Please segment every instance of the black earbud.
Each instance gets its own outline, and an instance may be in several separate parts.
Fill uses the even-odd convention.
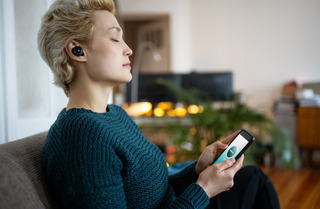
[[[84,56],[84,53],[81,47],[77,46],[73,47],[75,48],[72,48],[72,53],[76,56]]]

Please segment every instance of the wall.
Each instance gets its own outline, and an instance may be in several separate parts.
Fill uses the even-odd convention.
[[[320,80],[320,1],[314,0],[285,0],[281,1],[275,0],[266,1],[244,0],[240,1],[234,0],[221,1],[217,0],[165,0],[161,1],[155,0],[118,0],[121,6],[121,12],[127,12],[146,13],[150,12],[165,11],[172,15],[171,42],[173,46],[172,55],[173,64],[172,68],[177,72],[195,69],[199,71],[209,71],[213,69],[225,70],[234,69],[234,90],[243,92],[248,104],[261,110],[272,116],[271,108],[274,100],[280,95],[283,84],[296,78],[302,82]]]
[[[320,1],[314,0],[303,1],[299,0],[286,0],[280,1],[276,0],[264,1],[243,0],[239,1],[235,0],[221,1],[202,0],[192,2],[193,13],[192,18],[193,67],[197,69],[228,68],[234,69],[235,75],[235,89],[244,92],[250,105],[257,107],[270,114],[271,107],[274,99],[279,96],[283,84],[293,79],[297,79],[302,82],[320,80]]]
[[[17,109],[16,78],[15,48],[15,39],[14,35],[15,31],[14,16],[14,5],[12,1],[1,1],[1,23],[0,27],[1,39],[1,76],[2,80],[1,85],[1,113],[0,117],[2,122],[1,133],[1,142],[6,142],[7,139],[15,135],[15,124],[14,124],[17,113]]]
[[[50,4],[51,0],[38,0],[34,1],[22,0],[16,0],[12,1],[4,1],[0,9],[3,15],[3,21],[1,25],[1,37],[3,40],[3,46],[1,56],[1,89],[0,96],[1,98],[0,113],[5,113],[0,115],[1,143],[13,140],[44,131],[48,130],[58,114],[66,103],[66,98],[63,92],[52,84],[52,75],[48,67],[41,58],[37,48],[37,35],[40,25],[41,17],[44,13]]]
[[[20,118],[39,117],[47,117],[50,113],[50,89],[47,84],[51,82],[50,71],[45,63],[41,58],[37,46],[37,35],[40,25],[41,18],[47,6],[45,1],[41,0],[36,0],[36,3],[31,6],[33,7],[28,6],[31,2],[16,0],[14,5],[15,7],[15,30],[16,56],[18,99],[19,99],[18,114]]]
[[[4,110],[5,106],[3,100],[4,102],[4,77],[2,72],[4,71],[4,65],[3,58],[4,54],[3,47],[4,38],[3,23],[4,18],[3,13],[4,13],[3,4],[2,0],[0,0],[0,12],[1,10],[0,17],[0,144],[4,142],[6,137],[5,126],[5,112]]]

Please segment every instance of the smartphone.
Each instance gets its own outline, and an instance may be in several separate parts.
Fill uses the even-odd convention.
[[[234,158],[237,160],[251,144],[255,139],[252,135],[245,130],[241,130],[238,135],[234,138],[228,146],[219,156],[213,163],[213,164],[218,163],[230,158]]]

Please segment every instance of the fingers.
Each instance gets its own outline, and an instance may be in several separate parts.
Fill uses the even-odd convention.
[[[234,176],[237,171],[241,168],[243,161],[243,154],[237,161],[234,159],[228,159],[219,163],[213,165],[206,169],[200,174],[198,179],[196,183],[200,185],[204,190],[210,198],[224,191],[226,191],[230,189],[234,184]]]
[[[225,144],[229,144],[240,132],[242,130],[239,130],[235,132],[225,138],[220,141]]]
[[[206,147],[206,148],[210,153],[214,153],[218,150],[216,149],[224,149],[229,145],[225,143],[224,143],[221,141],[217,141]]]
[[[215,151],[217,149],[222,149],[226,148],[229,143],[239,134],[241,130],[239,130],[235,132],[225,138],[215,142],[215,143],[212,144],[207,147],[213,151]]]
[[[228,159],[216,164],[219,168],[220,172],[228,171],[229,172],[233,174],[234,174],[242,167],[244,158],[244,155],[240,155],[242,156],[237,160],[236,160],[232,158]]]
[[[216,157],[217,154],[219,154],[219,152],[227,148],[228,144],[239,134],[241,130],[239,130],[221,140],[217,141],[214,143],[206,147],[205,151],[209,151],[207,152],[214,155],[212,156]]]
[[[233,173],[235,174],[242,166],[243,164],[244,157],[243,153],[239,159],[238,157],[238,159],[231,167],[230,166],[228,170]]]
[[[244,157],[244,155],[242,155],[238,160],[232,159],[232,158],[221,162],[222,166],[221,164],[223,170],[221,170],[222,175],[224,175],[227,180],[228,183],[226,184],[225,191],[228,191],[232,186],[233,188],[234,183],[233,179],[234,179],[235,174],[239,171],[242,166]]]
[[[216,142],[206,147],[199,158],[199,162],[201,158],[201,161],[203,161],[199,164],[210,165],[211,165],[214,158],[215,159],[219,153],[223,150],[227,148],[228,145],[223,143],[219,141]]]
[[[196,165],[195,169],[197,174],[199,174],[205,169],[213,163],[213,162],[222,151],[227,148],[228,144],[239,134],[240,130],[239,130],[221,140],[217,141],[214,143],[206,147],[200,156]],[[230,166],[231,165],[235,162],[229,162]],[[227,163],[224,168],[225,168],[229,167]]]
[[[227,143],[220,142],[222,141],[218,141],[212,145],[214,145],[214,151],[218,151],[216,150],[218,149],[222,150],[220,149],[225,149],[229,146],[228,145]]]
[[[222,171],[227,170],[229,168],[233,166],[233,165],[236,161],[235,159],[231,158],[229,159],[228,159],[216,164],[217,165],[219,166],[221,172]]]

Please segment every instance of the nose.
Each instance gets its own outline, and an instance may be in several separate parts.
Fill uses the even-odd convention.
[[[124,51],[126,56],[131,56],[133,53],[132,49],[126,44],[125,43],[126,47],[125,51]]]

